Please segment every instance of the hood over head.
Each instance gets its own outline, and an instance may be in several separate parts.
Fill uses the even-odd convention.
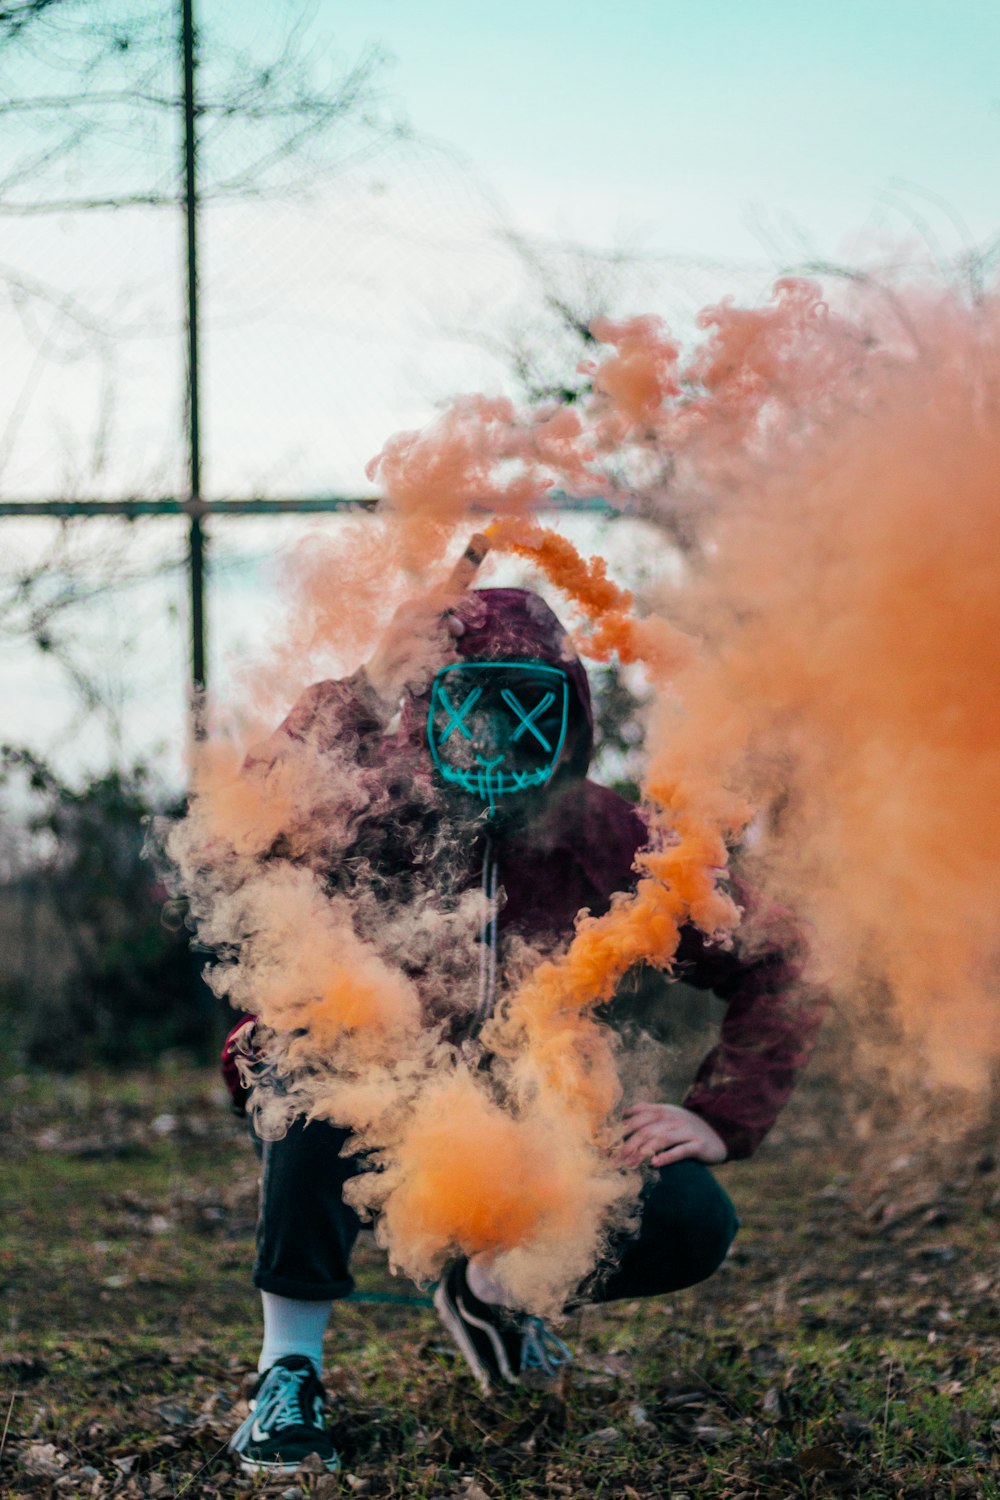
[[[452,611],[465,625],[465,632],[454,644],[460,657],[468,661],[538,661],[563,669],[570,684],[570,725],[567,740],[570,748],[565,767],[571,774],[583,777],[587,774],[593,748],[593,711],[587,673],[560,621],[543,599],[532,591],[515,588],[493,588],[468,591]]]

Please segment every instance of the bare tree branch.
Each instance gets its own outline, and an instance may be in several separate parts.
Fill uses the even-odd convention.
[[[124,89],[115,91],[45,95],[0,100],[0,116],[34,112],[55,111],[62,113],[80,108],[95,108],[125,106],[130,107],[147,105],[158,108],[171,108],[180,107],[182,102],[177,96],[159,95]]]
[[[0,5],[0,32],[5,31],[9,34],[15,34],[30,24],[42,13],[61,0],[20,0],[20,3]]]
[[[84,214],[179,211],[178,122],[183,103],[177,85],[178,17],[174,0],[0,0],[0,111],[5,137],[0,169],[0,215],[9,221]],[[371,154],[400,133],[378,89],[381,54],[371,49],[344,67],[317,52],[310,41],[308,0],[277,10],[283,34],[264,56],[216,37],[210,24],[199,28],[198,194],[201,202],[278,201]],[[73,471],[81,486],[107,463],[114,413],[119,340],[180,331],[180,323],[150,325],[147,298],[100,311],[46,283],[32,266],[0,263],[0,286],[15,309],[28,346],[15,399],[0,417],[0,475],[8,465],[44,368],[53,361],[86,358],[93,367],[94,418],[90,443],[72,454]],[[6,556],[0,575],[0,636],[34,642],[37,649],[61,661],[85,714],[101,706],[73,661],[78,642],[68,623],[80,608],[128,582],[130,538],[105,555],[73,528],[61,528],[53,547],[23,566]]]

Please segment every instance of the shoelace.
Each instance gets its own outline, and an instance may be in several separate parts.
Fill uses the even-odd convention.
[[[527,1316],[522,1322],[521,1370],[532,1369],[540,1370],[549,1375],[555,1374],[559,1367],[572,1362],[572,1350],[548,1328],[542,1319],[535,1316]]]
[[[261,1427],[272,1429],[287,1426],[315,1426],[314,1419],[306,1414],[302,1399],[303,1391],[311,1376],[311,1371],[303,1369],[289,1370],[281,1366],[274,1366],[258,1397],[253,1414],[254,1421],[260,1423]]]

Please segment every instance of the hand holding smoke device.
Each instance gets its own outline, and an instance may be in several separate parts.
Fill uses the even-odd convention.
[[[459,593],[468,588],[473,581],[478,570],[490,549],[490,538],[484,533],[474,533],[461,557],[457,561],[445,586],[445,593]]]

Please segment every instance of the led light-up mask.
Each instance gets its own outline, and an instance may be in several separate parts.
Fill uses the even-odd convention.
[[[434,677],[427,723],[427,737],[434,763],[446,783],[458,786],[487,804],[492,815],[497,799],[545,785],[556,769],[566,738],[569,703],[569,682],[564,670],[539,662],[473,662],[444,666]]]

